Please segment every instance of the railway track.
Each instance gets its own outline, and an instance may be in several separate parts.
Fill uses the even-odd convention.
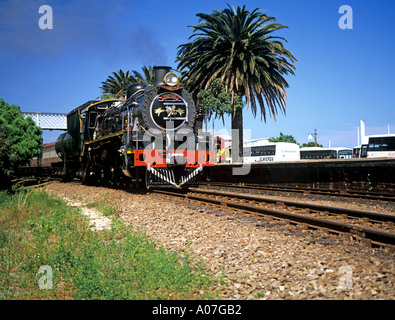
[[[372,200],[391,201],[395,201],[395,195],[391,194],[386,194],[380,193],[356,191],[348,190],[335,190],[313,189],[306,189],[294,187],[267,186],[263,185],[249,184],[223,183],[221,182],[205,182],[201,185],[209,187],[217,187],[238,189],[245,190],[270,191],[292,193],[307,194],[311,194],[331,196]]]
[[[257,220],[257,225],[265,226],[265,219],[280,219],[292,225],[298,225],[304,228],[320,229],[330,233],[343,234],[359,240],[368,246],[388,246],[395,251],[395,215],[390,215],[364,211],[355,210],[298,202],[270,199],[258,196],[227,192],[212,190],[190,189],[188,193],[173,191],[154,190],[154,192],[188,199],[223,206],[240,210],[247,213],[255,213]]]
[[[153,189],[151,192],[169,195],[188,199],[227,207],[240,210],[247,213],[255,213],[257,220],[257,225],[265,226],[265,219],[278,219],[286,222],[292,225],[296,225],[306,228],[323,230],[330,233],[341,234],[346,234],[361,241],[369,246],[389,246],[395,252],[395,215],[385,214],[313,204],[309,203],[266,198],[262,196],[255,195],[214,190],[209,190],[194,188],[190,188],[187,193],[176,190],[168,191]],[[50,182],[43,181],[41,186]]]

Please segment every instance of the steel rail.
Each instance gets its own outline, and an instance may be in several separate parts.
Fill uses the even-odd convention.
[[[174,192],[159,190],[153,190],[153,192],[163,194],[186,198],[187,199],[213,203],[219,205],[225,205],[229,207],[271,216],[312,226],[319,228],[323,228],[343,233],[347,233],[358,236],[365,239],[369,239],[373,243],[380,245],[395,245],[395,233],[386,232],[375,229],[358,226],[346,223],[342,223],[326,219],[312,217],[304,215],[289,212],[266,208],[260,206],[242,203],[238,203],[222,199],[217,199],[189,194]]]
[[[287,206],[301,208],[307,208],[311,210],[325,212],[323,211],[327,211],[331,213],[340,214],[344,214],[355,217],[360,218],[367,218],[371,220],[378,221],[391,222],[395,223],[395,215],[384,214],[358,210],[341,208],[334,207],[315,204],[306,203],[290,201],[279,199],[273,199],[267,198],[251,195],[217,191],[192,188],[191,187],[190,191],[214,195],[223,196],[228,196],[245,200],[270,203],[282,203]]]
[[[346,191],[341,190],[307,189],[300,188],[287,186],[283,187],[279,186],[269,186],[253,184],[249,184],[239,185],[232,183],[211,182],[207,183],[202,183],[202,185],[209,186],[227,187],[232,188],[261,190],[281,192],[306,193],[322,195],[342,197],[353,198],[357,198],[371,200],[395,201],[395,195],[388,194],[372,193],[368,193],[360,191],[354,191],[350,190]]]

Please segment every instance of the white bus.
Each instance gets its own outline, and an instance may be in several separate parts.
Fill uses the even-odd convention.
[[[367,150],[368,146],[367,144],[363,144],[365,145],[357,146],[353,147],[353,158],[366,158],[367,156]]]
[[[365,136],[369,144],[364,144],[360,146],[353,147],[353,158],[377,158],[381,157],[386,158],[395,158],[395,135],[387,134],[385,135],[379,135]]]
[[[395,158],[395,134],[387,134],[385,135],[373,135],[369,136],[369,140],[367,148],[367,158],[376,158],[380,157],[391,158]]]
[[[304,160],[313,159],[352,159],[353,149],[340,147],[334,148],[312,147],[303,147],[305,148],[300,148],[300,159]]]
[[[259,140],[254,140],[244,143],[244,163],[264,162],[287,161],[296,161],[300,160],[299,145],[294,143],[278,142],[270,142],[266,139],[257,139]]]

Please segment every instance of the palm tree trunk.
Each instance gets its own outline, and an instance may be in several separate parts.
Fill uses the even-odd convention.
[[[233,163],[238,162],[243,162],[243,109],[241,108],[236,108],[232,118],[232,122],[231,126],[232,130],[232,161]]]

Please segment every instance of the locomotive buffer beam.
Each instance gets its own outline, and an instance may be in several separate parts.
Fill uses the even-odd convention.
[[[147,171],[151,172],[154,175],[166,182],[176,187],[177,188],[179,188],[186,183],[196,176],[197,174],[203,170],[203,166],[201,165],[189,174],[190,175],[185,176],[183,175],[180,180],[181,180],[179,184],[177,184],[174,180],[174,175],[170,174],[171,175],[165,175],[160,172],[156,169],[152,167],[148,164]]]

